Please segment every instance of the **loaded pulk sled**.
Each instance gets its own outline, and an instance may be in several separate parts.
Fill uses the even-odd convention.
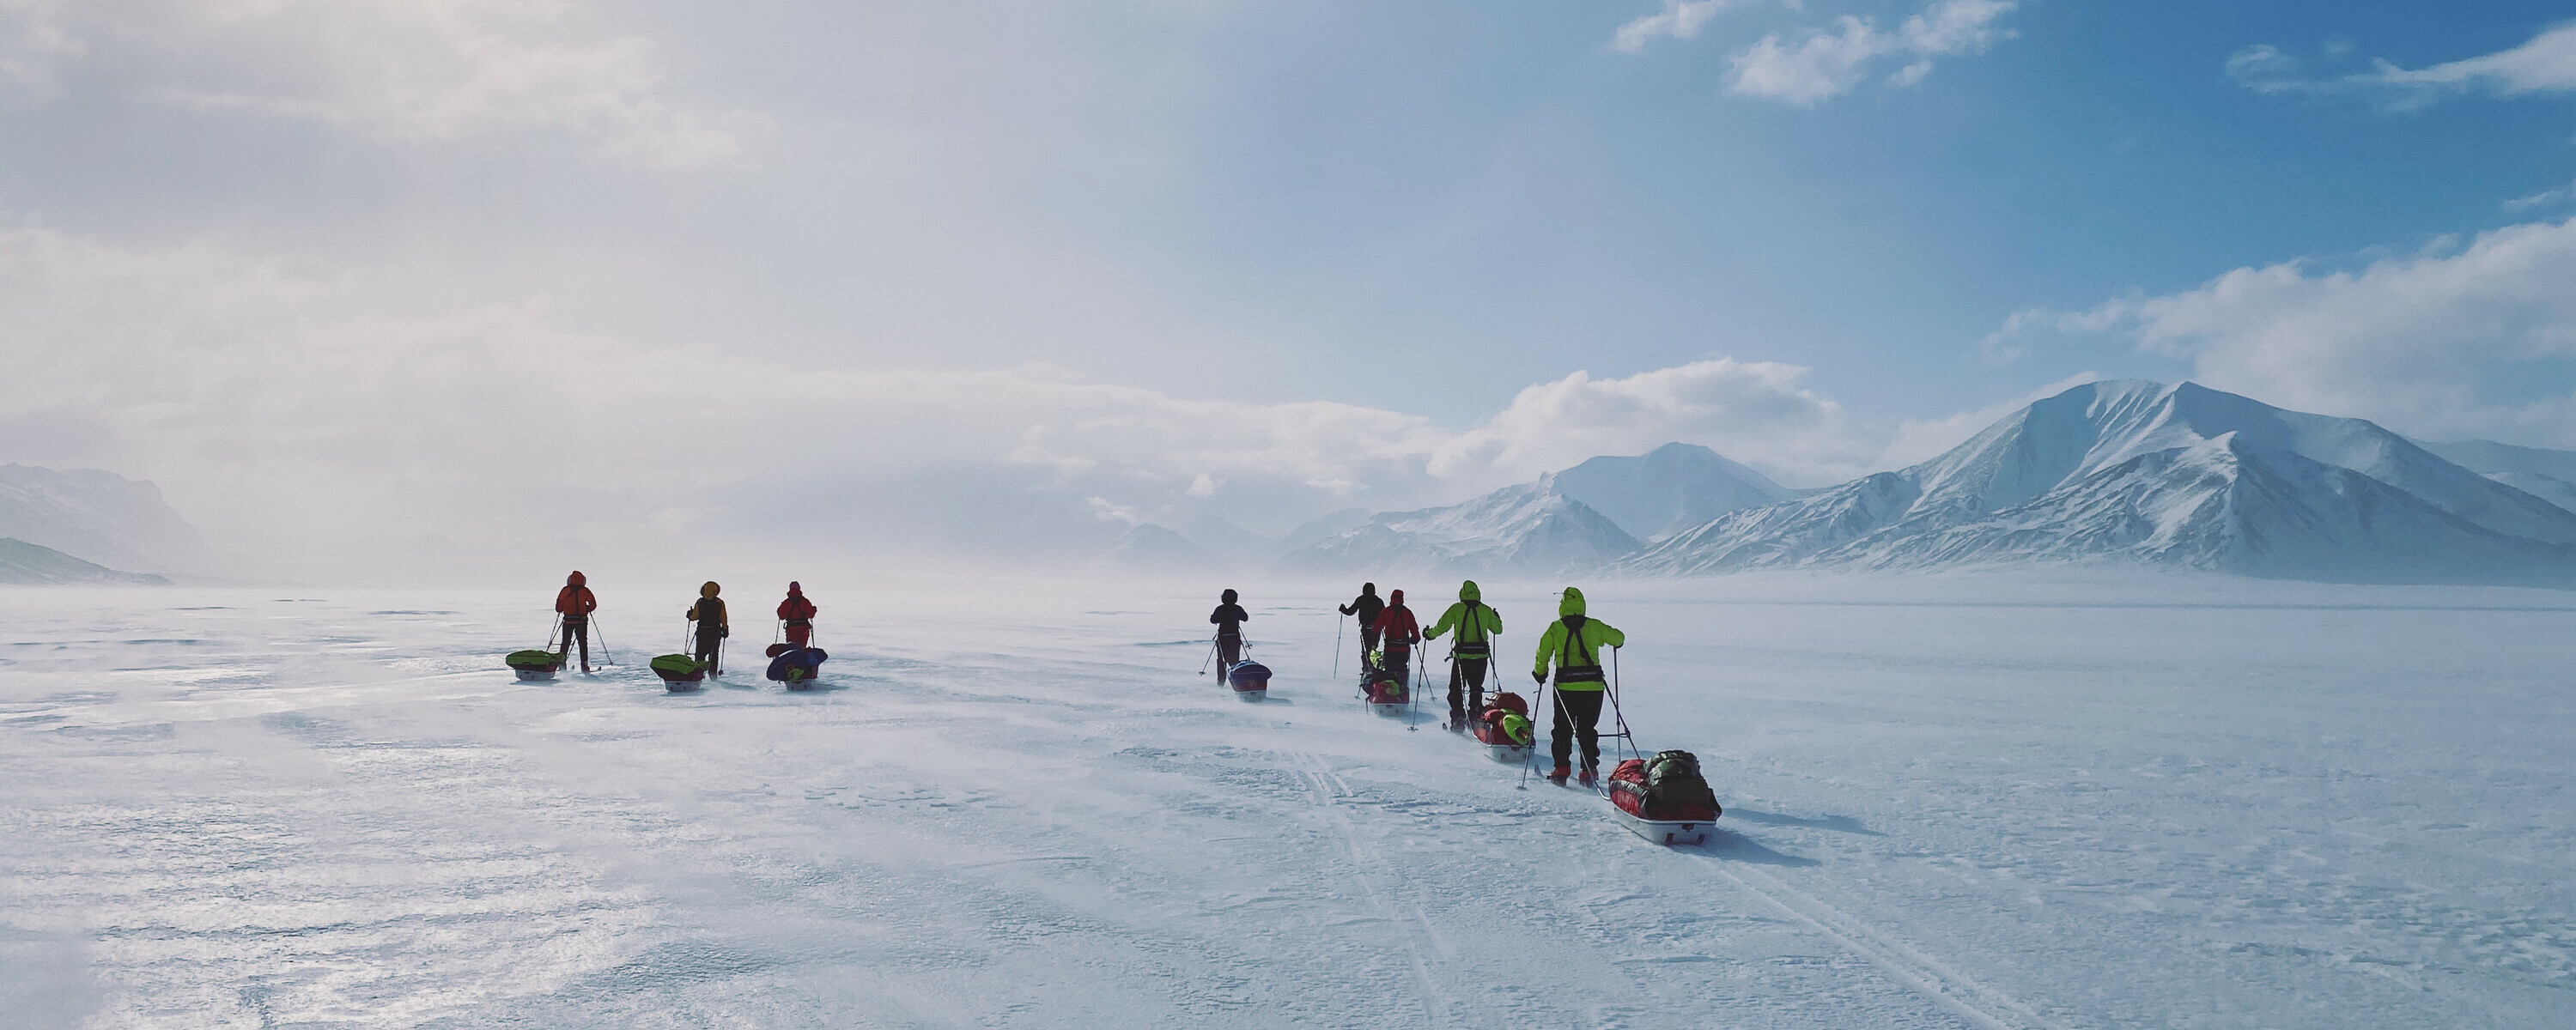
[[[782,642],[775,642],[766,649],[766,654],[771,660],[765,672],[766,678],[784,683],[790,691],[812,690],[819,672],[819,665],[830,656],[818,646],[812,646],[812,635],[809,629],[806,645],[801,647]],[[782,638],[785,624],[782,619],[779,625]]]
[[[1639,836],[1660,844],[1704,845],[1722,811],[1701,773],[1696,757],[1688,751],[1666,750],[1647,758],[1634,744],[1633,735],[1618,706],[1615,650],[1609,699],[1617,732],[1599,736],[1618,738],[1626,755],[1596,790],[1612,804],[1614,819]]]
[[[675,693],[697,690],[708,674],[710,663],[700,662],[690,653],[673,653],[658,656],[651,660],[650,667],[664,681],[667,691]],[[691,647],[697,632],[695,625],[691,624],[684,631],[683,648]],[[718,643],[720,664],[722,643]]]
[[[543,649],[525,649],[512,652],[503,659],[521,681],[552,681],[564,663],[565,655],[556,649],[555,639],[562,631],[562,618],[558,615]]]

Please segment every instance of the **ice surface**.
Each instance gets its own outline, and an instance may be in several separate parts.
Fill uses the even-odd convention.
[[[1347,694],[1326,599],[1248,596],[1252,654],[1276,670],[1269,703],[1242,705],[1200,668],[1210,590],[1139,597],[1130,588],[877,582],[866,596],[823,595],[826,690],[792,695],[758,680],[748,632],[726,683],[670,696],[643,663],[676,642],[679,604],[608,594],[600,625],[622,664],[596,677],[523,685],[498,660],[543,635],[548,595],[61,587],[0,590],[0,1022],[37,1027],[2112,1027],[2561,1026],[2576,1008],[2569,595],[2542,591],[2333,587],[2202,579],[2047,584],[1957,577],[1895,581],[1737,578],[1588,588],[1594,613],[1628,631],[1622,694],[1641,746],[1698,751],[1728,813],[1706,848],[1659,849],[1618,828],[1596,798],[1540,784],[1526,791],[1468,740],[1371,716]],[[1514,686],[1545,589],[1486,583],[1514,630],[1498,641]]]

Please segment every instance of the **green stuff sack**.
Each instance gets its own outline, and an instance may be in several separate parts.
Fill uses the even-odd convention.
[[[557,653],[549,650],[521,650],[509,654],[505,659],[505,664],[515,669],[539,669],[550,670],[559,666],[561,659]]]
[[[668,673],[686,676],[700,671],[705,667],[689,655],[675,653],[658,656],[651,660],[650,665],[658,673]]]
[[[1516,745],[1529,745],[1533,738],[1531,721],[1516,713],[1505,713],[1500,722],[1500,728],[1506,738]]]

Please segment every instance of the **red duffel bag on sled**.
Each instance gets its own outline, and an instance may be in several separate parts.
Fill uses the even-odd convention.
[[[1509,747],[1525,747],[1533,744],[1534,728],[1527,718],[1527,702],[1516,693],[1499,691],[1488,699],[1473,728],[1475,738],[1481,743]]]
[[[1714,821],[1722,812],[1700,772],[1696,757],[1687,751],[1661,751],[1650,759],[1628,759],[1617,764],[1605,784],[1605,791],[1621,810],[1642,819],[1658,821]]]

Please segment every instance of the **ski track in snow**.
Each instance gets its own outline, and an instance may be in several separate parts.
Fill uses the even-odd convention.
[[[520,684],[499,667],[546,598],[381,591],[294,600],[255,590],[0,590],[0,776],[0,1013],[24,1027],[1911,1027],[1940,1028],[2552,1026],[2576,1007],[2568,736],[2562,595],[2272,587],[2300,605],[2249,587],[2242,606],[2196,597],[2156,605],[1657,603],[1596,591],[1594,612],[1630,631],[1624,700],[1643,747],[1697,750],[1729,812],[1704,848],[1658,848],[1614,825],[1597,795],[1528,781],[1458,737],[1367,713],[1331,663],[1334,623],[1308,598],[1255,609],[1254,652],[1278,672],[1270,702],[1238,703],[1172,638],[1205,614],[1199,601],[1043,593],[1014,602],[833,599],[824,690],[786,694],[738,658],[730,681],[668,695],[630,647],[598,677]],[[1545,597],[1488,584],[1517,653]]]

